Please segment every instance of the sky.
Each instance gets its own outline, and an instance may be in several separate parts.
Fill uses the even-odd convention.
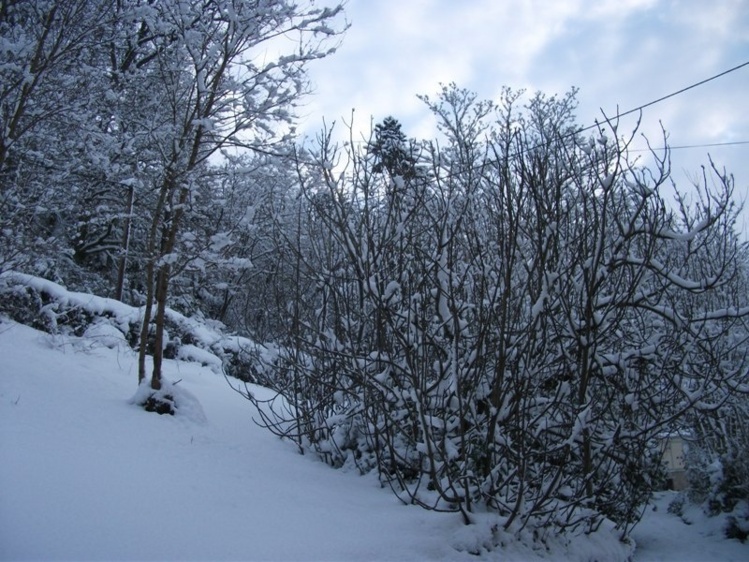
[[[436,134],[435,122],[417,94],[436,95],[442,84],[454,83],[478,94],[479,99],[498,100],[502,86],[560,95],[579,87],[577,117],[580,125],[590,125],[605,112],[609,116],[635,108],[749,61],[749,0],[347,0],[345,11],[350,26],[335,54],[310,66],[313,93],[302,108],[302,131],[312,136],[326,123],[336,121],[338,130],[353,117],[357,136],[388,115],[396,116],[408,137],[432,139]],[[660,122],[669,134],[669,144],[674,147],[726,143],[746,143],[718,146],[676,149],[672,152],[672,177],[679,186],[688,186],[711,155],[715,163],[735,176],[737,198],[749,200],[749,65],[643,110],[641,130],[656,146],[661,146]],[[620,131],[635,126],[636,114],[622,119]],[[741,226],[745,235],[749,229],[749,209],[744,211]],[[644,138],[634,148],[647,148]]]

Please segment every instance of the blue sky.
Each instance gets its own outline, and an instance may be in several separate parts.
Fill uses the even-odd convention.
[[[326,122],[349,120],[354,108],[356,131],[368,130],[371,117],[376,122],[391,114],[400,120],[408,137],[433,138],[434,121],[416,94],[436,94],[441,83],[453,83],[476,92],[482,98],[497,99],[502,86],[561,95],[572,87],[579,87],[578,121],[584,126],[601,117],[601,108],[611,114],[637,107],[749,60],[749,0],[348,0],[345,13],[351,26],[336,54],[309,67],[315,93],[305,101],[303,130],[313,134]],[[644,110],[641,132],[658,144],[661,121],[675,146],[749,141],[749,66]],[[749,144],[673,150],[673,179],[682,186],[707,162],[707,154],[736,177],[736,195],[749,199]],[[620,127],[634,124],[635,116],[625,118]]]

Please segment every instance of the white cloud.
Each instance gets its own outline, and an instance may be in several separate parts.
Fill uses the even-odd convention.
[[[377,121],[391,114],[401,120],[408,135],[431,136],[435,124],[416,95],[436,93],[439,83],[453,82],[477,92],[481,98],[496,98],[503,85],[560,94],[575,86],[580,87],[578,117],[583,125],[600,116],[599,107],[611,114],[644,104],[749,59],[749,8],[744,0],[557,0],[464,0],[348,0],[347,12],[352,25],[338,53],[314,65],[311,76],[318,89],[306,108],[309,131],[317,131],[324,115],[329,120],[347,117],[355,107],[359,127],[367,129],[372,115]],[[674,145],[749,140],[749,113],[745,111],[749,72],[747,68],[646,109],[643,115],[643,132],[657,140],[661,120],[669,132]],[[711,149],[714,156],[733,169],[745,193],[749,193],[749,160],[746,146],[737,148]],[[674,151],[675,169],[692,168],[706,161],[707,150]]]

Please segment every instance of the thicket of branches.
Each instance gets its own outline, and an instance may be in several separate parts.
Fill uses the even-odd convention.
[[[322,455],[330,464],[375,469],[403,500],[434,509],[460,512],[468,523],[473,511],[487,509],[500,515],[503,526],[595,531],[604,516],[617,522],[624,536],[640,518],[644,504],[662,474],[657,438],[684,425],[686,417],[717,411],[734,390],[746,390],[745,248],[735,236],[731,178],[718,172],[678,198],[674,210],[665,201],[669,170],[666,154],[644,169],[628,153],[637,130],[623,134],[616,122],[604,122],[590,137],[576,133],[574,93],[560,98],[536,95],[522,108],[519,94],[507,90],[497,107],[455,87],[446,87],[435,100],[424,98],[438,120],[445,144],[406,142],[393,122],[378,129],[368,146],[333,146],[323,133],[319,149],[299,156],[298,172],[303,200],[284,243],[293,254],[289,269],[295,293],[288,307],[286,350],[267,381],[284,398],[262,406],[267,426]]]

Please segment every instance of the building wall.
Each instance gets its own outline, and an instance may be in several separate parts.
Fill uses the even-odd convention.
[[[663,452],[662,459],[667,471],[670,489],[681,491],[688,487],[688,482],[686,474],[685,459],[685,445],[683,439],[678,436],[670,436],[662,439],[662,448]]]

